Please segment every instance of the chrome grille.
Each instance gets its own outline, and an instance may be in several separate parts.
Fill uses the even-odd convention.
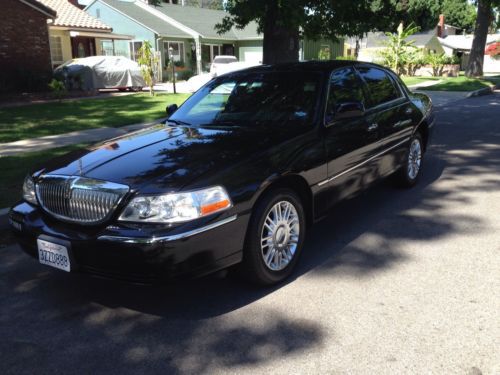
[[[95,224],[102,223],[110,217],[117,206],[129,190],[128,186],[89,178],[53,175],[47,175],[41,177],[36,185],[37,198],[43,209],[53,216],[62,220],[83,224]]]

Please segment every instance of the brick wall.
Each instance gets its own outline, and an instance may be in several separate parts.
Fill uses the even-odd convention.
[[[17,0],[2,0],[2,11],[0,15],[0,91],[6,92],[11,91],[33,91],[46,89],[46,84],[51,76],[51,65],[47,16],[27,5]]]

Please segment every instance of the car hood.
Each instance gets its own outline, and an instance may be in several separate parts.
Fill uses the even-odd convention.
[[[293,132],[282,130],[248,129],[237,127],[228,129],[202,128],[158,125],[149,129],[111,140],[98,147],[79,150],[53,160],[44,166],[40,173],[46,173],[64,175],[73,175],[125,184],[136,190],[148,193],[178,190],[208,172],[216,172],[268,149],[280,141],[293,136]]]

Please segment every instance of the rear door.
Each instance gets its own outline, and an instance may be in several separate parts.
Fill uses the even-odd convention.
[[[381,177],[390,173],[396,169],[399,165],[400,159],[406,148],[406,144],[411,136],[413,121],[413,107],[411,103],[401,90],[390,73],[381,68],[369,65],[364,66],[357,66],[356,69],[365,83],[368,90],[369,98],[367,108],[367,120],[373,127],[377,127],[379,132],[380,138],[378,146],[378,153],[375,161],[376,165],[376,174]]]
[[[363,114],[343,119],[339,114],[343,105],[352,105],[357,103],[364,108],[367,103],[363,84],[356,72],[350,67],[334,70],[331,75],[329,85],[329,91],[326,108],[325,119],[325,145],[328,161],[328,180],[321,183],[329,193],[331,203],[355,193],[371,182],[372,166],[370,160],[376,153],[377,145],[380,140],[380,133],[378,127],[372,127]]]

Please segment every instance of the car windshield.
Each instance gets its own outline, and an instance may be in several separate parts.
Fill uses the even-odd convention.
[[[193,95],[169,118],[175,122],[181,122],[196,126],[257,126],[263,124],[282,125],[301,125],[310,123],[314,114],[318,96],[321,75],[317,73],[291,72],[267,72],[265,73],[251,73],[231,75],[213,80]]]
[[[213,63],[220,64],[226,64],[236,62],[237,60],[236,58],[228,57],[216,57],[215,59],[214,57]]]

